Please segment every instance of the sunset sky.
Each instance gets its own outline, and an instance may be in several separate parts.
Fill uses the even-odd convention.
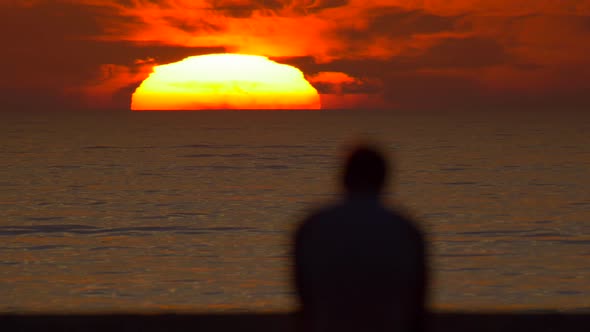
[[[276,61],[296,66],[320,93],[323,108],[441,109],[446,108],[586,108],[590,106],[590,0],[226,0],[0,0],[1,75],[0,82],[0,101],[5,109],[61,108],[66,109],[129,109],[133,91],[150,73],[154,65],[179,61],[189,56],[213,53],[232,52],[267,56]]]

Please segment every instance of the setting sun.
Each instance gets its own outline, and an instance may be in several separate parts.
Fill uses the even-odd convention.
[[[292,66],[276,63],[263,56],[235,54],[211,54],[189,57],[179,62],[154,67],[153,73],[141,83],[132,96],[131,110],[190,110],[213,109],[320,109],[320,99],[317,91],[304,77],[300,70]]]

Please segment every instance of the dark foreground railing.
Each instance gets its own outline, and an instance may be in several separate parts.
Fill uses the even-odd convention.
[[[85,331],[131,332],[136,331],[233,331],[240,332],[244,331],[261,332],[271,331],[290,332],[295,331],[295,314],[156,314],[152,315],[130,314],[65,315],[28,315],[0,314],[0,330],[8,332],[15,331],[66,331],[70,332]],[[540,332],[559,332],[590,331],[590,314],[559,314],[555,313],[539,314],[515,313],[498,314],[474,313],[434,313],[429,321],[429,331],[436,332],[460,332],[464,331],[489,332],[493,331],[504,332],[523,332],[527,331]]]

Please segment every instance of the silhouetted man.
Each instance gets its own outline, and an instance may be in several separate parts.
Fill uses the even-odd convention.
[[[321,210],[307,218],[301,225],[295,235],[295,284],[302,306],[302,326],[305,331],[323,332],[328,331],[340,332],[349,331],[422,331],[425,317],[426,275],[425,246],[422,234],[410,219],[383,206],[380,196],[386,181],[388,165],[380,153],[372,147],[362,146],[353,151],[346,162],[342,178],[345,195],[340,203]]]

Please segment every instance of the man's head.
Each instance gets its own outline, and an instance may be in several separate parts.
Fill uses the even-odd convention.
[[[344,166],[343,175],[342,179],[344,188],[347,193],[354,194],[379,195],[385,186],[387,175],[388,164],[383,155],[374,147],[366,145],[360,145],[353,149],[348,157]]]

